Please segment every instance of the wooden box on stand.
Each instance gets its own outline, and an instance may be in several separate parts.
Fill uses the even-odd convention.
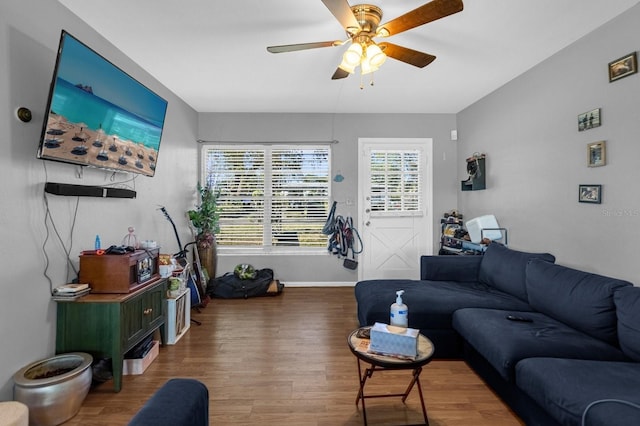
[[[79,279],[81,283],[89,283],[92,293],[129,293],[152,281],[160,278],[158,261],[159,249],[139,250],[124,254],[99,254],[95,251],[83,252],[80,256],[80,263]]]

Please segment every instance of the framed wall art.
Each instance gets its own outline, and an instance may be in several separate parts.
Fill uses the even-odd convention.
[[[578,130],[582,131],[601,126],[601,112],[600,107],[583,113],[578,115]]]
[[[628,76],[637,72],[637,57],[636,52],[633,52],[609,63],[608,66],[609,82],[612,82]]]
[[[604,166],[606,163],[606,141],[600,141],[587,144],[587,159],[589,167],[593,167]]]
[[[600,204],[602,197],[602,185],[580,184],[579,187],[579,202],[584,203]]]

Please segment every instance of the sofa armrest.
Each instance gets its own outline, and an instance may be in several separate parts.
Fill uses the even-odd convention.
[[[640,405],[634,402],[626,400],[613,398],[598,400],[593,402],[588,405],[583,412],[581,421],[583,425],[606,425],[613,426],[617,425],[622,426],[636,423],[638,418],[640,418]]]
[[[194,379],[180,378],[175,378],[169,380],[151,397],[131,420],[127,426],[209,426],[209,395],[207,387],[201,382]]]
[[[421,256],[420,275],[420,280],[445,281],[470,282],[477,282],[482,256],[445,256]]]

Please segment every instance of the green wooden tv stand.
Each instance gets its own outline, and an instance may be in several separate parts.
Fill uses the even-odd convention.
[[[160,327],[161,341],[164,345],[164,335],[167,280],[163,278],[155,280],[131,293],[121,294],[89,294],[73,301],[58,301],[57,306],[56,354],[78,351],[89,353],[96,357],[112,358],[114,390],[120,392],[122,384],[122,373],[124,354]]]

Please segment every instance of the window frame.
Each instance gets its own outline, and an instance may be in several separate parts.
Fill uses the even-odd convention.
[[[332,199],[332,149],[331,144],[323,143],[262,143],[258,142],[246,143],[222,142],[202,142],[199,152],[199,169],[198,174],[200,182],[206,182],[206,172],[207,150],[212,149],[251,150],[261,150],[265,152],[264,170],[265,178],[264,196],[265,204],[264,210],[263,246],[239,246],[217,245],[218,254],[249,255],[311,255],[326,254],[326,247],[317,247],[284,245],[280,246],[264,244],[268,240],[267,236],[272,236],[271,203],[273,199],[273,185],[272,176],[271,151],[275,149],[293,150],[300,149],[327,149],[327,194],[325,218],[331,205]]]

